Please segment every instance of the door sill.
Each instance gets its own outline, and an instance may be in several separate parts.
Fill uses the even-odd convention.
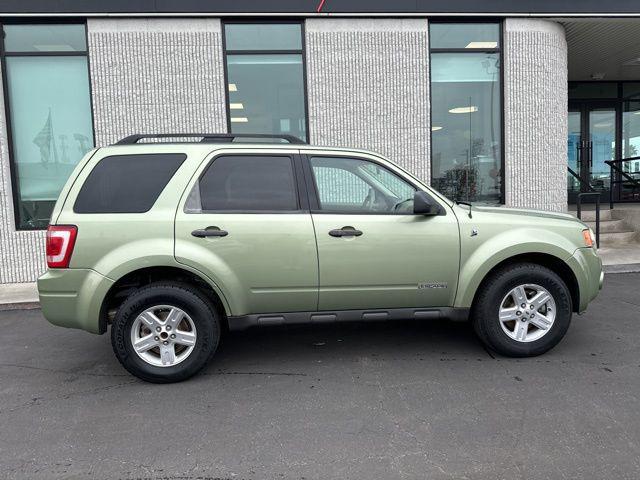
[[[407,320],[427,320],[448,319],[454,321],[466,321],[469,317],[470,308],[441,307],[443,308],[406,308],[326,311],[253,314],[228,317],[229,329],[235,331],[242,330],[255,326],[338,323],[345,322],[370,321]]]

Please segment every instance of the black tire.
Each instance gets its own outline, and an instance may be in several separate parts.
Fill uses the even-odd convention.
[[[207,365],[217,348],[221,332],[219,315],[210,300],[197,289],[185,284],[162,282],[157,282],[141,288],[130,295],[119,308],[111,328],[111,341],[115,355],[126,370],[141,379],[152,383],[171,383],[186,380],[194,375]],[[146,362],[134,351],[131,339],[132,324],[139,314],[156,305],[171,305],[179,308],[189,315],[195,326],[197,334],[193,351],[181,362],[172,366],[156,366]]]
[[[511,357],[527,357],[543,354],[558,344],[568,330],[572,314],[572,300],[569,290],[563,280],[559,276],[549,269],[540,265],[531,263],[521,263],[507,266],[495,272],[483,282],[478,293],[472,309],[472,322],[475,332],[484,345],[500,354]],[[552,296],[556,306],[556,317],[549,331],[540,338],[530,342],[521,342],[510,337],[502,329],[499,318],[499,310],[502,301],[511,290],[521,284],[536,284],[546,289]]]

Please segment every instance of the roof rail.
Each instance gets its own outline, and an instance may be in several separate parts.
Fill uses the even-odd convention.
[[[273,139],[279,139],[284,140],[291,144],[305,144],[306,142],[297,137],[290,135],[254,134],[249,134],[245,133],[239,134],[215,133],[177,133],[175,134],[134,134],[123,138],[116,142],[115,145],[132,145],[138,143],[141,139],[150,138],[178,138],[182,137],[193,138],[202,138],[201,143],[231,143],[237,138]]]

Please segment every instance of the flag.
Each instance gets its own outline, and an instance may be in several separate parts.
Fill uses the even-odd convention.
[[[40,148],[41,162],[46,166],[51,159],[52,152],[53,132],[51,112],[49,108],[49,113],[44,125],[40,132],[33,138],[33,143]]]

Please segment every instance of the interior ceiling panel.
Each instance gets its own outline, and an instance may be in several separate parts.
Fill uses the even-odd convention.
[[[568,47],[568,72],[569,80],[640,80],[640,19],[609,19],[601,18],[570,21],[560,20],[565,28]],[[603,74],[605,78],[597,78]]]

